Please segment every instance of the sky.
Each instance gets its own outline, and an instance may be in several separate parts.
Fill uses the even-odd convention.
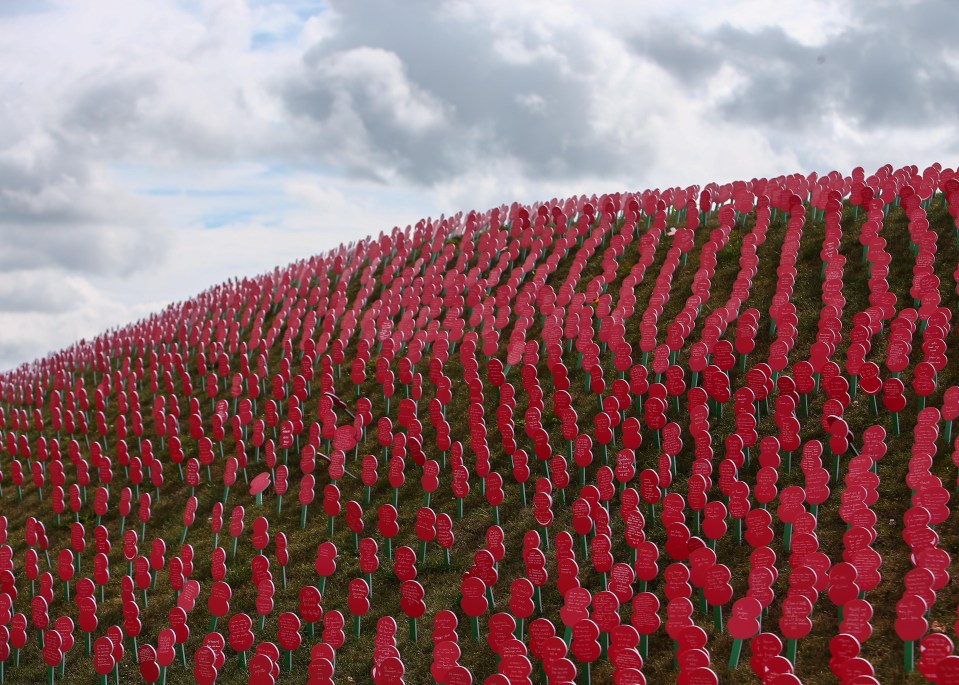
[[[0,361],[1,371],[146,315],[233,277],[249,276],[372,234],[432,217],[507,203],[778,175],[910,164],[955,166],[959,141],[959,2],[850,0],[672,2],[453,0],[447,2],[358,0],[0,0]]]

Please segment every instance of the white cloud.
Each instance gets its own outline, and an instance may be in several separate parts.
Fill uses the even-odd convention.
[[[749,31],[756,31],[770,27],[780,27],[786,35],[809,46],[821,46],[844,31],[853,19],[848,3],[832,0],[814,0],[800,3],[790,2],[767,2],[763,0],[738,0],[730,3],[711,3],[697,7],[694,15],[698,28],[705,29],[724,23]]]
[[[317,65],[321,77],[333,80],[342,90],[356,89],[358,95],[369,99],[374,107],[391,119],[401,128],[413,134],[421,134],[442,123],[444,118],[442,110],[435,98],[409,81],[400,58],[394,52],[366,47],[349,50],[335,55],[327,62]]]
[[[548,110],[548,104],[545,98],[541,95],[537,93],[524,93],[516,96],[517,101],[525,110],[541,115],[546,114]]]
[[[61,271],[46,269],[0,275],[0,330],[4,331],[0,339],[0,360],[10,367],[18,362],[41,357],[109,327],[118,326],[137,320],[157,308],[157,302],[142,302],[132,306],[111,298],[86,278],[75,275],[64,275]]]

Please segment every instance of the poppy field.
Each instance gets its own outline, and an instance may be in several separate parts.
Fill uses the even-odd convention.
[[[0,375],[0,682],[97,683],[347,683],[460,685],[709,683],[959,683],[959,591],[951,582],[959,529],[950,498],[959,488],[959,366],[949,358],[959,346],[959,172],[936,164],[925,169],[886,167],[550,200],[425,219],[252,278],[230,280],[152,316]]]

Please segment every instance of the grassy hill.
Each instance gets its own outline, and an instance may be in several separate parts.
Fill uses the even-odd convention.
[[[634,564],[622,512],[642,489],[639,473],[660,467],[664,450],[675,451],[668,491],[685,497],[684,522],[695,537],[700,519],[689,488],[696,458],[712,466],[705,498],[728,505],[721,464],[736,457],[735,434],[755,438],[734,478],[748,485],[754,511],[772,462],[778,494],[789,486],[808,486],[798,450],[773,449],[761,477],[760,442],[770,436],[783,439],[777,413],[785,376],[798,380],[810,360],[818,367],[817,388],[794,407],[801,446],[820,441],[824,468],[833,472],[828,416],[842,417],[854,437],[830,479],[811,539],[834,566],[853,544],[839,509],[850,486],[850,461],[869,426],[884,426],[886,453],[876,462],[875,537],[870,546],[881,556],[880,581],[864,595],[874,611],[861,653],[881,682],[919,682],[921,673],[903,674],[904,645],[893,626],[913,561],[902,530],[916,508],[914,472],[923,470],[920,408],[947,409],[946,390],[959,382],[956,365],[937,361],[955,348],[957,245],[956,196],[950,170],[885,167],[873,175],[804,176],[516,205],[428,221],[291,265],[257,279],[223,284],[153,317],[0,376],[2,513],[16,591],[11,608],[31,621],[25,649],[4,659],[10,682],[38,681],[47,676],[31,614],[31,583],[26,570],[30,518],[43,522],[50,562],[37,542],[39,572],[53,574],[49,619],[78,616],[76,579],[93,575],[97,521],[110,533],[109,580],[97,593],[97,638],[124,621],[122,578],[130,572],[120,528],[137,531],[137,556],[148,557],[155,540],[165,540],[166,554],[152,588],[134,593],[142,626],[137,645],[155,644],[177,602],[168,571],[185,535],[200,591],[189,617],[190,637],[166,672],[166,683],[194,682],[194,655],[211,627],[211,513],[221,501],[230,611],[216,625],[225,638],[231,615],[249,613],[257,642],[277,642],[278,616],[298,610],[300,588],[324,584],[316,570],[317,546],[328,539],[337,547],[336,568],[323,587],[322,611],[343,613],[345,640],[336,651],[335,683],[371,682],[377,620],[392,616],[406,683],[430,683],[432,616],[445,609],[458,615],[459,662],[479,683],[497,671],[498,660],[487,642],[489,616],[509,611],[510,583],[525,575],[524,535],[539,530],[547,577],[538,612],[563,634],[555,536],[571,532],[580,585],[597,595],[606,578],[582,551],[597,544],[574,533],[574,506],[584,482],[607,494],[610,552],[616,563]],[[692,621],[705,631],[708,656],[719,682],[760,682],[750,669],[748,641],[735,671],[727,665],[734,644],[726,624],[734,601],[747,595],[752,547],[729,516],[727,532],[714,542],[716,561],[730,568],[732,592],[717,630],[714,612],[692,587]],[[455,540],[448,554],[433,540],[415,565],[426,608],[414,643],[377,511],[396,497],[399,531],[390,545],[421,552],[415,524],[421,506],[450,517]],[[795,673],[805,684],[835,681],[827,666],[830,640],[843,630],[826,581],[813,606],[811,631],[797,643]],[[503,531],[503,553],[477,643],[459,601],[461,585],[496,520]],[[785,548],[777,495],[768,505],[777,575],[761,628],[781,635],[780,616],[793,573],[810,566]],[[673,561],[661,504],[651,510],[640,497],[644,536],[659,548],[659,573],[643,587],[660,599],[660,619],[667,621],[666,573]],[[336,479],[342,510],[330,524],[323,499],[331,479],[325,459],[315,457],[315,497],[304,515],[297,497],[310,444],[316,454],[342,456],[347,473]],[[379,544],[369,609],[356,637],[348,600],[350,581],[362,577],[355,544],[368,536]],[[268,557],[275,602],[260,630],[253,579],[253,521],[269,519]],[[895,418],[879,393],[873,406],[849,346],[870,342],[859,362],[875,362],[883,380],[897,376],[904,382],[906,406]],[[674,643],[663,625],[649,637],[642,672],[649,683],[676,678]],[[952,636],[959,594],[948,581],[932,593],[927,632]],[[943,417],[927,469],[951,493],[957,475]],[[94,668],[79,626],[58,682],[92,682]],[[56,563],[78,520],[87,540],[67,598]],[[696,372],[707,348],[712,365],[724,365],[732,348],[728,402],[692,392],[720,369]],[[642,443],[629,451],[622,426],[603,450],[601,410],[638,420]],[[286,466],[288,486],[281,503],[272,484],[257,502],[246,481]],[[668,386],[662,414],[679,429],[679,446],[650,426],[659,380]],[[552,521],[545,530],[534,517],[534,493],[540,478],[552,478]],[[293,681],[304,683],[322,622],[291,657]],[[228,644],[217,683],[246,682],[249,672]],[[933,528],[933,546],[951,553],[959,543],[954,513]],[[887,365],[902,348],[895,335],[904,319],[914,321],[905,367],[897,373]],[[484,495],[487,448],[489,472],[502,476],[503,501],[495,510]],[[591,436],[592,461],[580,473],[570,435]],[[940,365],[931,394],[920,398],[912,381],[932,364]],[[90,465],[85,503],[73,514],[69,488],[83,481],[81,461]],[[605,655],[590,666],[592,683],[613,682],[614,664]],[[131,640],[118,668],[121,681],[140,680]],[[460,453],[470,491],[458,508],[452,476]],[[388,458],[405,452],[405,483],[393,494]],[[148,467],[138,486],[135,459],[162,464],[162,486],[153,487]],[[246,509],[234,559],[229,515],[238,504]],[[514,456],[520,449],[528,458],[530,477],[523,487],[514,478]],[[367,491],[360,479],[366,454],[378,458],[377,478]],[[425,496],[423,459],[438,464],[436,489]],[[227,495],[223,484],[233,456],[247,461]],[[355,536],[346,515],[350,500],[362,508],[362,532]],[[755,403],[737,389],[761,387],[765,370],[769,395]],[[100,519],[93,508],[96,488],[108,490],[108,510]],[[150,519],[140,526],[137,493],[151,495]],[[195,521],[185,532],[183,511],[191,494],[197,498]],[[275,547],[280,532],[287,538],[289,560],[282,571]],[[64,510],[56,514],[57,460],[62,464]],[[123,488],[132,490],[132,512],[121,522]],[[196,457],[196,487],[179,471]],[[559,392],[564,376],[565,365],[572,424]],[[610,470],[624,450],[625,484]],[[96,464],[103,454],[112,461],[112,481]],[[539,659],[530,656],[534,681],[544,682]],[[554,454],[567,460],[569,484],[564,483]],[[397,437],[383,447],[383,416]],[[633,619],[628,600],[618,610],[623,624]],[[674,397],[669,388],[679,370],[684,387]],[[927,329],[945,323],[941,343]],[[936,282],[924,276],[929,253]],[[742,416],[757,417],[753,434]],[[612,407],[617,391],[629,401]],[[41,488],[30,477],[43,468]]]

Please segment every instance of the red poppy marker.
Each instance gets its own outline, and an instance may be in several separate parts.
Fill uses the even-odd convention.
[[[385,504],[380,506],[377,513],[378,515],[377,528],[379,532],[387,541],[387,551],[389,559],[393,559],[392,540],[399,532],[399,527],[397,522],[398,516],[396,509],[391,504]]]
[[[467,575],[461,583],[461,607],[466,615],[470,618],[471,630],[474,641],[480,641],[479,617],[487,611],[488,603],[485,594],[486,586],[480,578]]]
[[[254,636],[252,629],[253,621],[246,613],[239,613],[231,617],[228,623],[228,641],[232,649],[239,654],[244,668],[247,666],[247,652],[253,646]]]
[[[949,444],[952,440],[952,435],[953,423],[959,416],[959,386],[951,386],[944,391],[943,397],[942,418],[946,421],[944,439],[945,444]]]
[[[93,652],[94,652],[93,661],[94,670],[99,674],[101,685],[106,685],[108,676],[113,670],[115,665],[114,654],[114,646],[109,637],[104,636],[97,639],[94,643]]]
[[[907,401],[904,394],[905,387],[902,381],[898,378],[893,377],[886,380],[883,387],[883,402],[887,410],[892,413],[892,431],[894,436],[898,437],[900,432],[899,423],[899,413],[906,407]]]
[[[139,647],[137,654],[138,669],[144,681],[151,684],[157,682],[160,678],[160,668],[157,662],[157,656],[155,648],[151,645],[146,644]]]
[[[57,630],[47,630],[43,632],[41,640],[42,644],[41,655],[44,662],[47,666],[48,676],[48,685],[53,685],[55,676],[56,668],[60,663],[63,657],[61,649],[62,638]]]
[[[791,664],[795,664],[797,643],[799,639],[806,636],[812,628],[812,622],[810,618],[812,610],[812,604],[807,597],[798,593],[786,595],[781,606],[780,629],[783,636],[787,638],[787,658]]]
[[[294,613],[290,612],[286,612],[277,617],[277,636],[280,647],[284,650],[285,660],[285,671],[288,673],[292,672],[292,654],[300,645],[302,641],[302,636],[300,635],[301,619]]]
[[[335,518],[339,513],[341,509],[340,498],[340,490],[335,484],[331,483],[324,487],[324,493],[323,506],[328,518],[328,536],[333,537],[335,529]]]
[[[319,591],[322,596],[325,590],[326,579],[334,573],[336,569],[336,564],[337,548],[331,541],[326,541],[317,546],[315,565],[315,569],[320,578],[320,584]]]
[[[249,490],[251,495],[255,496],[256,505],[262,505],[262,493],[271,485],[271,478],[269,472],[262,472],[253,478],[250,482]]]
[[[917,663],[918,670],[928,682],[940,682],[939,671],[942,661],[953,655],[954,647],[952,639],[943,633],[933,633],[924,637],[920,643],[920,657]]]
[[[751,597],[745,597],[737,600],[733,605],[732,612],[726,627],[733,638],[733,643],[728,665],[732,671],[737,668],[743,642],[750,639],[760,631],[759,618],[762,611],[762,606],[759,601]]]
[[[904,653],[903,664],[905,673],[913,672],[915,666],[915,642],[921,639],[928,629],[928,622],[924,616],[928,607],[921,597],[914,595],[905,595],[896,605],[896,618],[894,622],[894,628],[897,635],[904,643]]]
[[[602,649],[598,639],[600,635],[600,628],[594,621],[584,618],[576,622],[572,627],[572,638],[570,646],[571,651],[579,662],[585,663],[585,682],[589,685],[591,681],[591,664],[600,658]]]

